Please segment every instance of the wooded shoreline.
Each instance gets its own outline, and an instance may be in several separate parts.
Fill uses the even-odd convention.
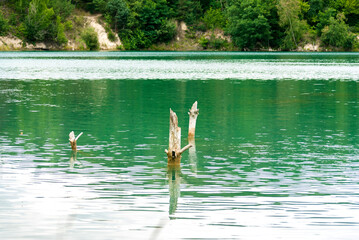
[[[359,0],[338,1],[324,0],[313,1],[309,0],[230,0],[224,1],[210,0],[93,0],[0,0],[0,50],[130,50],[187,51],[359,51]]]

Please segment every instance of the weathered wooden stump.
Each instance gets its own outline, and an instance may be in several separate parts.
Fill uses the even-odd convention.
[[[181,129],[178,125],[178,119],[176,113],[174,112],[170,109],[170,117],[169,138],[169,145],[168,150],[166,149],[165,151],[167,155],[168,159],[168,164],[180,164],[181,156],[182,153],[191,147],[191,143],[187,145],[181,149]]]
[[[77,141],[79,137],[84,133],[82,131],[76,138],[74,132],[75,131],[71,131],[69,135],[69,139],[71,146],[71,147],[73,151],[77,151]]]
[[[199,109],[197,109],[197,100],[192,106],[188,113],[189,115],[189,121],[188,138],[189,142],[194,141],[197,117],[199,114]]]
[[[192,106],[188,113],[189,115],[189,120],[188,137],[188,141],[192,146],[189,150],[189,158],[191,167],[193,172],[197,172],[197,156],[196,152],[195,135],[195,131],[197,118],[199,114],[199,109],[197,108],[198,102],[196,101]]]

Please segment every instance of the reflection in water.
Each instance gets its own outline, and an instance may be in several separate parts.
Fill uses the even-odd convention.
[[[77,164],[81,166],[82,166],[82,164],[77,158],[77,152],[79,151],[72,151],[70,159],[70,167],[71,169],[75,167],[76,163]]]
[[[180,165],[168,165],[167,174],[169,186],[170,201],[169,212],[170,218],[172,219],[171,217],[175,212],[177,208],[178,199],[180,195],[181,172],[181,168]]]
[[[195,141],[194,139],[189,139],[189,144],[193,145],[191,146],[193,147],[189,148],[189,158],[191,167],[191,171],[194,173],[197,173],[197,157]]]
[[[359,168],[359,113],[358,54],[337,59],[336,54],[312,55],[275,54],[276,58],[265,59],[266,53],[251,59],[228,59],[219,64],[216,59],[181,61],[165,59],[134,61],[95,59],[0,59],[0,79],[0,98],[0,230],[2,239],[48,239],[54,236],[58,239],[85,239],[91,233],[91,239],[143,239],[152,234],[152,239],[191,238],[230,238],[234,239],[283,238],[336,239],[357,239],[359,220],[358,198]],[[193,97],[200,102],[206,120],[196,126],[196,147],[189,148],[189,161],[183,161],[183,169],[173,167],[163,168],[165,161],[159,161],[163,156],[162,150],[168,139],[168,107],[177,109],[178,118],[184,119],[187,114],[186,107],[193,103]],[[80,151],[72,154],[67,138],[68,129],[86,130],[88,134]],[[233,74],[240,77],[218,80]],[[44,53],[59,54],[71,57],[72,53]],[[43,53],[18,53],[24,56]],[[158,80],[163,77],[172,78],[167,81]],[[97,53],[102,54],[133,54],[129,53]],[[67,67],[76,62],[76,69]],[[1,54],[16,56],[14,52]],[[150,81],[141,78],[156,78]]]
[[[70,168],[74,168],[75,163],[77,160],[77,151],[72,151],[70,159]]]

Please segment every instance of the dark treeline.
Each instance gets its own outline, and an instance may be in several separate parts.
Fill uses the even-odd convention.
[[[93,13],[102,14],[109,32],[109,38],[113,32],[118,34],[124,45],[125,49],[145,49],[154,44],[170,42],[176,34],[176,22],[184,21],[189,28],[189,32],[203,32],[221,29],[232,39],[232,44],[240,50],[278,49],[285,50],[293,50],[306,43],[318,43],[330,49],[339,50],[351,50],[359,48],[356,34],[359,32],[359,0],[5,0],[0,0],[0,35],[12,34],[28,42],[50,41],[60,45],[67,44],[66,31],[75,27],[76,23],[71,17],[76,9],[80,9]],[[209,44],[210,40],[202,38],[198,41],[205,49]],[[218,45],[225,44],[219,41]]]

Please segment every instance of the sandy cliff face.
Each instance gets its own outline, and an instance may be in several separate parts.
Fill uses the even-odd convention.
[[[22,40],[19,39],[19,38],[11,36],[6,36],[4,37],[0,37],[0,50],[18,50],[22,49]]]
[[[99,25],[98,19],[100,16],[101,15],[98,15],[94,16],[89,16],[85,17],[86,19],[86,24],[91,27],[94,28],[97,33],[100,46],[100,49],[103,50],[115,50],[119,48],[122,44],[118,36],[116,34],[116,41],[114,42],[110,41],[108,38],[107,32],[106,32],[104,27],[100,24]]]
[[[72,50],[82,50],[81,43],[75,39],[69,39],[67,46],[60,47],[53,44],[39,42],[41,43],[31,44],[26,43],[24,44],[22,40],[16,37],[12,36],[6,36],[4,37],[0,37],[0,50],[57,50],[61,49]],[[116,34],[116,38],[114,42],[110,41],[108,37],[107,33],[105,29],[99,22],[100,15],[90,15],[85,17],[85,27],[90,27],[94,28],[95,32],[97,33],[100,46],[100,50],[116,50],[120,48],[122,44],[120,40]]]

